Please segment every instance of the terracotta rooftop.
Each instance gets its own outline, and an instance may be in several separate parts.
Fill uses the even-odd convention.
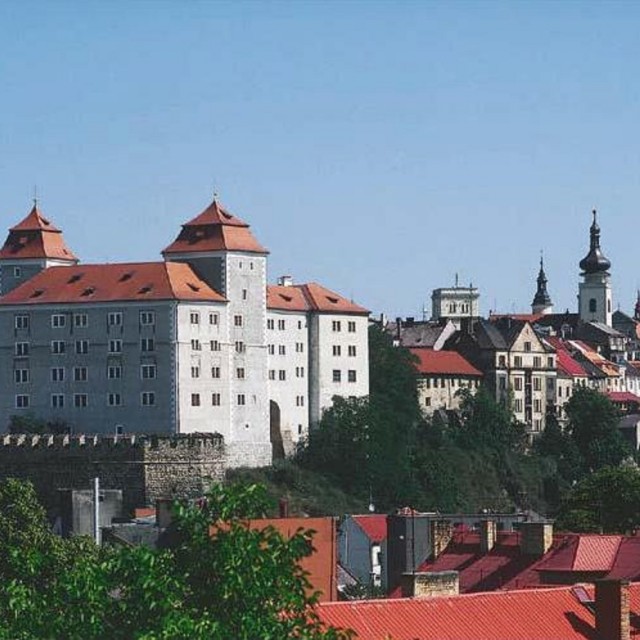
[[[248,224],[231,214],[215,200],[200,214],[183,225],[180,233],[174,242],[164,249],[163,254],[177,254],[214,251],[238,251],[262,254],[268,254],[267,250],[258,243],[249,228]]]
[[[352,516],[353,519],[365,533],[371,542],[378,543],[384,541],[387,537],[387,516],[384,514],[367,514],[365,515],[356,515]]]
[[[446,351],[442,350],[436,351],[420,348],[412,348],[408,350],[418,359],[414,366],[420,374],[428,374],[459,375],[481,377],[483,374],[466,360],[463,356],[454,351]]]
[[[559,587],[514,591],[470,594],[446,597],[323,603],[318,608],[318,614],[324,623],[355,630],[358,640],[380,640],[387,637],[400,640],[597,640],[593,610],[581,603],[571,587]],[[630,605],[632,613],[640,610],[640,585],[630,585]],[[638,637],[636,615],[631,615],[631,636]],[[585,587],[586,594],[593,598],[593,588]]]
[[[164,300],[168,299],[183,300],[224,302],[225,298],[211,288],[197,276],[187,264],[167,262],[155,262],[151,263],[134,263],[79,265],[67,267],[51,267],[40,272],[24,283],[0,298],[0,304],[63,304],[120,301]]]
[[[280,285],[268,285],[267,290],[267,307],[273,309],[303,312],[310,311],[352,314],[368,314],[369,311],[334,292],[316,283],[284,286]]]
[[[29,214],[20,222],[11,228],[4,244],[0,250],[0,259],[30,259],[45,258],[69,261],[77,261],[76,256],[70,251],[66,245],[61,231],[42,215],[35,203]]]
[[[545,337],[544,340],[556,349],[557,357],[557,368],[559,373],[573,377],[588,377],[588,373],[584,369],[570,354],[562,340],[557,337]]]
[[[606,393],[606,394],[612,402],[617,403],[635,403],[640,404],[640,397],[631,392],[627,391],[610,391]]]

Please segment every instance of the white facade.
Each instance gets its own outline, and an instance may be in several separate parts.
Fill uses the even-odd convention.
[[[432,320],[439,321],[443,319],[450,320],[459,330],[464,319],[479,317],[479,290],[471,285],[468,287],[461,287],[456,285],[455,287],[434,289],[432,293]]]

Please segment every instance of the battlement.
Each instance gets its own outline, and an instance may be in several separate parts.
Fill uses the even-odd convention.
[[[89,434],[58,435],[48,434],[5,434],[0,437],[0,448],[6,447],[47,448],[99,447],[139,447],[151,449],[165,448],[165,447],[182,449],[187,448],[221,448],[224,444],[224,437],[218,433],[190,433],[192,434],[168,435],[149,435],[145,434],[117,435]]]

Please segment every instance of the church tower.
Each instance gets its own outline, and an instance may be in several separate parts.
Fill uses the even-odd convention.
[[[547,290],[547,278],[544,269],[543,258],[541,255],[539,273],[537,277],[537,290],[532,303],[532,314],[549,314],[553,312],[553,304]]]
[[[3,246],[0,250],[0,295],[4,295],[35,275],[44,269],[53,266],[75,266],[79,261],[66,245],[62,232],[43,216],[35,200],[33,208],[23,220],[11,228]]]
[[[612,294],[609,269],[612,263],[605,257],[600,248],[600,228],[597,223],[597,214],[593,209],[593,220],[590,230],[590,250],[586,257],[581,260],[579,264],[582,271],[583,280],[579,285],[579,312],[580,320],[584,322],[599,322],[612,327]]]

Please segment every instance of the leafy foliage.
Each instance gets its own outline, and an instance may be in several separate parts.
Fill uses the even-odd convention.
[[[347,640],[352,634],[323,626],[314,611],[316,597],[307,593],[309,584],[298,562],[311,552],[312,532],[301,530],[287,540],[271,527],[261,530],[247,528],[245,520],[262,514],[266,506],[264,489],[258,486],[214,487],[201,505],[181,504],[176,509],[176,530],[167,547],[159,550],[115,547],[97,549],[89,539],[62,540],[50,532],[31,485],[10,481],[0,486],[0,534],[3,540],[0,562],[0,640],[60,639],[171,640],[236,638],[240,640],[297,638],[305,640]]]

